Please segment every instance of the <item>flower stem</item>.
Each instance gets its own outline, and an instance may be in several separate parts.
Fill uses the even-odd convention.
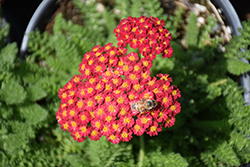
[[[140,147],[139,156],[139,160],[138,167],[142,167],[143,166],[143,162],[145,151],[144,136],[145,135],[141,135],[140,138]]]

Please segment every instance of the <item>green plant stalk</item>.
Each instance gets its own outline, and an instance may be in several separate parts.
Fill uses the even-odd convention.
[[[140,137],[140,147],[139,156],[139,160],[138,167],[142,167],[143,165],[143,161],[145,152],[145,148],[144,137],[142,134]]]

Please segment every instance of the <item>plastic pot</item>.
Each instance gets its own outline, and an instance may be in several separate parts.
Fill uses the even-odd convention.
[[[56,0],[43,0],[35,11],[29,22],[24,34],[21,45],[20,50],[20,58],[24,59],[26,54],[27,54],[28,47],[29,33],[37,28],[44,29],[44,28],[48,22],[51,16],[55,11],[58,7],[56,4]]]

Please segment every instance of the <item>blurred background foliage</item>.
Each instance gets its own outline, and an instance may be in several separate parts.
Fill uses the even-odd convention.
[[[173,56],[169,59],[163,59],[160,54],[155,59],[151,71],[153,76],[159,73],[168,73],[173,78],[173,82],[181,91],[181,112],[176,118],[176,124],[169,129],[165,129],[156,136],[152,137],[145,135],[145,155],[143,163],[145,167],[179,166],[183,167],[190,166],[238,166],[250,162],[250,107],[245,105],[242,95],[243,90],[239,85],[238,76],[250,70],[249,64],[241,62],[239,58],[250,59],[248,48],[249,42],[250,26],[249,22],[244,23],[244,31],[241,36],[232,38],[229,44],[222,36],[215,37],[213,28],[216,27],[217,21],[212,15],[204,15],[206,23],[198,26],[198,15],[191,11],[187,12],[186,8],[180,7],[167,14],[158,0],[117,1],[119,0],[98,2],[91,0],[86,1],[80,0],[73,0],[69,7],[74,13],[74,17],[69,17],[70,11],[61,10],[44,33],[37,31],[30,34],[29,53],[24,62],[17,57],[18,49],[15,43],[5,45],[3,41],[8,34],[9,26],[2,27],[0,33],[0,152],[0,166],[115,166],[120,167],[137,166],[140,143],[139,137],[135,136],[130,142],[114,145],[103,138],[98,141],[85,140],[82,144],[74,141],[70,134],[62,130],[56,120],[55,115],[59,107],[60,101],[58,94],[58,89],[65,85],[74,75],[78,74],[78,67],[82,59],[83,54],[89,51],[96,45],[104,45],[110,42],[117,44],[113,31],[121,19],[130,16],[137,17],[142,15],[157,17],[164,20],[167,28],[173,35],[171,45],[174,51]],[[239,48],[247,49],[245,53],[240,52]],[[222,45],[225,50],[221,49]]]

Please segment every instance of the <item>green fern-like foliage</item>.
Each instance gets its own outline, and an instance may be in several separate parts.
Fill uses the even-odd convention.
[[[187,44],[189,47],[193,47],[197,46],[198,39],[198,35],[199,31],[197,25],[196,27],[197,22],[197,18],[195,14],[192,11],[189,18],[190,19],[189,21],[187,33]]]
[[[187,161],[179,154],[164,152],[162,152],[160,148],[155,149],[157,150],[150,152],[145,158],[143,167],[160,167],[164,166],[173,167],[179,166],[180,167],[187,167],[188,165]]]
[[[250,69],[250,65],[247,63],[240,60],[241,59],[245,59],[246,61],[250,60],[250,52],[248,48],[249,48],[249,41],[250,26],[250,22],[248,21],[249,22],[244,22],[242,23],[243,29],[239,29],[240,35],[233,38],[230,43],[227,47],[228,52],[227,53],[225,56],[228,58],[227,63],[228,64],[227,66],[228,70],[231,74],[238,75],[242,74],[249,71]]]

